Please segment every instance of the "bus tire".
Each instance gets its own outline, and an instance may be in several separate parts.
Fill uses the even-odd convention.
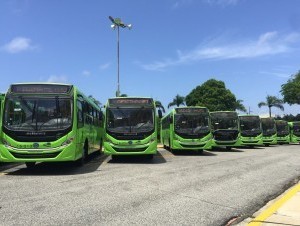
[[[25,164],[27,168],[27,169],[31,169],[35,168],[36,162],[25,162]]]
[[[269,144],[265,144],[265,147],[269,147]]]
[[[153,154],[150,154],[146,155],[147,160],[152,160],[154,156]]]
[[[86,141],[82,150],[82,154],[81,158],[76,161],[76,165],[79,167],[83,166],[85,163],[87,159],[88,153],[88,148],[87,141]]]
[[[103,144],[103,140],[101,138],[100,143],[99,153],[102,154],[103,152],[102,153]]]
[[[111,155],[111,159],[114,161],[117,161],[118,159],[118,155]]]
[[[199,149],[201,150],[198,150],[198,154],[203,154],[203,149]]]
[[[229,151],[230,151],[232,147],[228,146],[226,146],[226,150]]]

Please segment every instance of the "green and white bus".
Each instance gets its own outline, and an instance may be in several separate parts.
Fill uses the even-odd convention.
[[[261,145],[263,144],[262,135],[262,129],[261,120],[259,116],[257,115],[241,115],[240,114],[239,119],[240,127],[239,125],[241,136],[241,144],[247,146],[256,146]]]
[[[299,145],[300,141],[300,121],[296,121],[294,122],[290,122],[288,123],[290,127],[290,142],[293,143],[298,143]]]
[[[211,141],[212,137],[210,125],[209,110],[205,107],[179,107],[172,110],[169,114],[165,115],[162,119],[161,126],[161,142],[166,150],[167,149],[172,151],[183,150],[193,150],[201,152],[205,149],[211,149]]]
[[[263,133],[263,144],[266,146],[277,144],[277,137],[276,124],[274,118],[270,118],[271,117],[267,118],[261,118]]]
[[[0,149],[0,161],[7,162],[25,162],[28,168],[32,168],[38,162],[75,161],[80,165],[83,164],[88,154],[101,149],[103,137],[103,115],[99,107],[92,101],[81,93],[75,86],[66,84],[46,83],[24,83],[20,84],[12,84],[9,89],[5,97],[2,112],[2,129]]]
[[[277,133],[277,143],[280,144],[289,144],[290,142],[290,129],[287,121],[281,120],[275,120]]]
[[[110,155],[114,158],[120,155],[146,155],[150,160],[157,151],[157,130],[158,132],[157,124],[158,126],[155,103],[152,98],[136,97],[117,97],[108,99],[105,111],[105,128],[104,151],[105,154]],[[161,115],[160,110],[158,115]]]
[[[215,111],[217,112],[212,112],[210,113],[212,132],[213,135],[212,144],[213,147],[226,147],[227,150],[231,150],[232,147],[237,147],[241,146],[240,132],[239,128],[239,124],[238,122],[239,120],[237,112],[233,111]]]

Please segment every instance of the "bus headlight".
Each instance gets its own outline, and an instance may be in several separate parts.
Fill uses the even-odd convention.
[[[60,145],[63,146],[68,145],[74,141],[74,137],[71,137],[69,138]]]
[[[3,141],[3,143],[6,147],[11,146],[11,144],[3,138],[2,143]]]

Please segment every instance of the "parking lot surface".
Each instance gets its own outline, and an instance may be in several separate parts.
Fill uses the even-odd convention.
[[[299,179],[300,173],[300,145],[279,145],[271,147],[245,148],[228,150],[222,149],[217,149],[199,154],[191,152],[183,152],[174,154],[166,150],[159,148],[159,153],[150,161],[142,157],[124,157],[113,161],[110,156],[96,154],[91,156],[87,164],[79,168],[70,163],[39,163],[34,170],[27,170],[25,165],[18,165],[0,166],[0,225],[60,225],[64,224],[107,225],[214,225],[225,225],[231,218],[243,219],[250,216],[267,202],[277,196]]]

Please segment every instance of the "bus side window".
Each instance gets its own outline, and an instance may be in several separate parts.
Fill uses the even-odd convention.
[[[78,128],[82,128],[84,126],[83,113],[82,107],[83,109],[82,103],[81,101],[77,101],[77,110],[78,108],[77,117],[77,126]]]

